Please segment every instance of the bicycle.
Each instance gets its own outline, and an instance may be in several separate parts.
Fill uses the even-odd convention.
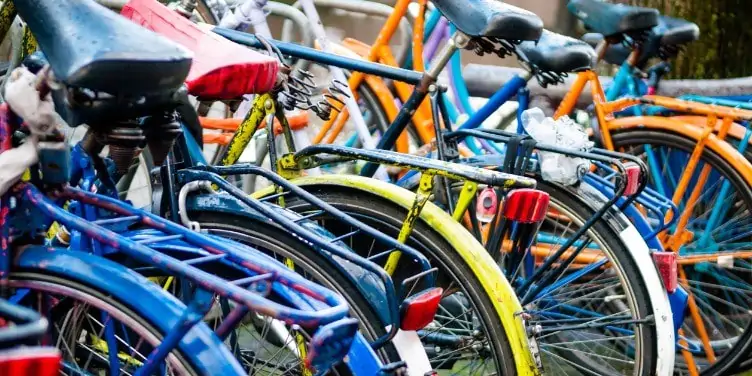
[[[556,115],[570,113],[578,96],[587,82],[591,84],[598,121],[597,134],[606,148],[628,151],[646,157],[651,170],[651,186],[663,195],[669,194],[681,211],[677,225],[668,232],[661,235],[666,248],[678,252],[679,265],[695,265],[699,260],[690,261],[685,251],[697,244],[689,235],[680,240],[681,234],[694,226],[704,228],[703,242],[713,242],[712,238],[724,235],[710,229],[729,227],[719,223],[727,218],[725,204],[717,203],[718,190],[723,188],[723,202],[737,196],[732,189],[744,198],[749,182],[745,179],[749,166],[734,148],[723,141],[732,122],[747,119],[750,114],[741,111],[653,96],[620,99],[613,102],[604,102],[607,98],[593,72],[580,73],[571,90],[558,109]],[[689,372],[696,372],[697,367],[710,374],[727,372],[740,358],[737,354],[746,352],[745,335],[736,338],[738,331],[721,337],[732,338],[736,351],[726,352],[729,341],[712,342],[703,326],[717,327],[702,317],[716,317],[715,310],[704,302],[708,295],[695,287],[707,274],[694,267],[693,274],[686,278],[680,266],[680,277],[682,285],[701,298],[690,296],[689,309],[693,320],[685,324],[685,334],[699,339],[687,338],[691,347],[681,350]],[[613,118],[611,114],[631,106],[640,104],[655,105],[692,113],[709,118],[718,117],[724,119],[718,133],[714,135],[715,120],[708,120],[710,126],[699,128],[674,119],[651,116],[637,116]],[[591,14],[614,20],[618,17],[656,11],[647,9],[624,7],[620,8],[603,3],[577,1],[569,4],[578,14]],[[598,48],[599,57],[603,57],[609,44],[630,33],[602,25],[588,24],[592,28],[609,36]],[[645,39],[642,31],[636,28],[631,36],[637,47],[632,53],[630,60],[634,63],[639,55],[639,44]],[[710,210],[712,221],[698,220],[705,216],[702,202],[718,204],[719,208]],[[703,256],[708,260],[715,260],[725,252],[718,250]],[[692,354],[708,358],[696,362]],[[684,162],[691,153],[693,157],[686,168]],[[709,188],[704,190],[705,182],[715,182]],[[716,360],[715,351],[725,354]],[[693,325],[698,333],[691,335],[695,333],[689,325]],[[719,271],[719,277],[727,272]],[[706,261],[705,266],[713,265]],[[718,267],[710,266],[713,271]]]
[[[296,46],[286,45],[283,46],[277,42],[277,46],[283,47],[283,51],[286,53],[299,56],[303,55],[307,57],[312,56],[315,52],[306,50],[302,53],[300,48]],[[228,31],[221,30],[220,32],[224,35],[229,35],[235,40],[241,42],[245,41],[245,42],[253,45],[253,42],[248,39],[242,40],[244,39],[238,35],[240,34],[235,34]],[[350,62],[343,64],[347,68],[352,69],[356,67],[363,69],[362,68],[364,65],[358,62]],[[379,157],[383,157],[383,155],[378,156],[374,155],[370,155],[369,157],[376,159]],[[328,58],[327,62],[331,63],[332,58]],[[297,53],[290,53],[294,49]],[[258,43],[253,46],[259,47]],[[328,152],[332,149],[327,149]],[[397,76],[396,73],[393,77]],[[363,155],[362,151],[360,154]],[[322,149],[318,149],[321,151]]]
[[[499,271],[487,266],[482,266],[477,260],[478,257],[482,257],[483,253],[479,253],[475,250],[470,253],[463,255],[463,259],[457,259],[453,250],[449,254],[447,248],[439,248],[438,250],[428,254],[432,264],[437,260],[453,260],[452,262],[442,261],[439,273],[445,273],[446,269],[455,275],[450,280],[455,284],[459,283],[460,288],[464,290],[463,293],[474,300],[475,307],[467,311],[474,316],[478,312],[482,312],[480,319],[484,321],[481,331],[485,331],[492,330],[488,323],[493,322],[500,322],[504,323],[504,327],[499,327],[498,324],[494,325],[496,327],[495,331],[502,330],[506,331],[509,338],[520,338],[520,320],[519,316],[515,315],[515,309],[514,304],[508,304],[514,300],[513,295],[507,295],[508,284],[505,282],[491,282],[491,280],[500,277]],[[505,345],[502,341],[506,342],[503,332],[495,336],[485,335],[480,335],[486,341],[492,341],[492,346],[499,350],[494,350],[496,359],[490,361],[497,364],[490,366],[496,369],[501,368],[505,357],[516,360],[518,371],[526,373],[529,372],[534,372],[534,368],[523,365],[530,351],[526,349],[528,339],[522,341],[516,340],[510,341],[509,345]],[[484,283],[483,290],[479,290],[478,287],[471,287],[465,282],[457,279],[459,275],[466,275],[467,271],[461,274],[458,274],[464,269],[453,269],[458,271],[452,271],[453,268],[467,268],[462,265],[471,265],[486,273],[479,277]],[[258,119],[267,118],[274,114],[267,109],[264,116],[261,112],[254,111],[248,118],[253,120],[244,122],[248,128],[241,136],[236,136],[236,140],[249,139],[254,130],[258,125]],[[151,20],[156,18],[144,16],[150,14],[149,12],[162,12],[161,8],[155,9],[156,4],[152,3],[145,3],[131,2],[131,6],[138,9],[136,10],[142,14],[138,18],[141,23],[145,19]],[[463,239],[456,236],[452,237],[444,235],[444,238],[451,241],[449,244],[456,244],[463,249],[468,250],[472,250],[476,243],[462,244]],[[478,173],[483,178],[487,180],[502,179],[512,181],[511,177],[503,176],[499,176],[486,172],[472,170],[474,174]],[[171,25],[180,25],[188,30],[189,27],[196,27],[185,21],[171,20]],[[440,171],[447,171],[447,166],[432,163],[427,166]],[[169,31],[163,30],[164,25],[156,24],[152,24],[150,27],[157,30],[162,30],[169,36]],[[444,226],[439,230],[446,234],[450,230],[456,228],[449,222],[450,226]],[[248,167],[243,167],[233,166],[231,167],[226,167],[225,171],[246,169],[247,172]],[[390,188],[391,192],[397,192],[399,196],[410,199],[408,194]],[[488,300],[487,295],[482,295],[491,293],[494,296],[499,296],[503,300]],[[426,248],[410,237],[408,244],[414,245],[418,244],[419,249]],[[257,104],[253,107],[263,111],[262,102],[257,98]],[[502,347],[510,345],[515,347],[515,350],[510,353]],[[435,215],[436,221],[446,221],[446,216],[442,217]],[[499,315],[505,319],[489,319],[494,315]],[[408,231],[400,240],[404,241],[410,233],[408,227]],[[161,19],[169,16],[165,13],[159,13]],[[502,367],[514,367],[514,364],[507,363]],[[526,180],[521,180],[519,184],[531,184]],[[238,155],[233,152],[231,147],[228,155]],[[506,305],[499,304],[500,301],[506,301]],[[280,123],[285,124],[284,119],[280,118]],[[270,129],[271,124],[267,122],[267,129]],[[404,263],[408,265],[412,262],[405,260]],[[370,222],[368,223],[378,226],[378,223]],[[388,231],[394,234],[394,230],[391,229]],[[427,218],[424,210],[423,218]],[[184,27],[180,22],[186,22]],[[524,333],[522,338],[528,338]],[[464,174],[469,176],[469,171]],[[385,255],[390,255],[388,251]],[[195,151],[192,155],[196,155]],[[381,231],[381,227],[377,227]],[[515,178],[515,181],[520,179]]]
[[[49,65],[27,64],[39,73],[35,75],[23,68],[11,74],[6,99],[24,118],[33,134],[22,147],[14,150],[25,158],[7,171],[19,178],[25,167],[32,167],[29,182],[17,184],[2,203],[13,213],[5,219],[2,266],[5,285],[14,292],[13,299],[25,303],[43,304],[36,308],[60,310],[53,318],[69,321],[67,306],[102,311],[101,319],[78,328],[91,332],[89,336],[70,332],[72,342],[84,341],[89,356],[82,367],[104,368],[116,373],[121,366],[147,373],[154,369],[205,374],[236,374],[245,372],[219,338],[233,337],[232,330],[249,310],[302,326],[291,329],[297,337],[320,327],[313,337],[300,344],[297,364],[308,371],[329,369],[352,350],[351,368],[378,373],[381,365],[369,346],[357,333],[357,322],[347,318],[347,305],[341,297],[289,271],[285,266],[249,248],[195,232],[118,201],[111,177],[123,167],[123,158],[109,165],[95,153],[75,155],[80,150],[96,151],[106,144],[128,151],[121,139],[87,138],[74,153],[77,163],[89,157],[90,165],[79,163],[68,176],[69,155],[53,117],[49,93],[59,94],[64,89],[81,96],[67,97],[67,115],[85,116],[94,137],[97,125],[110,120],[158,111],[174,106],[173,92],[181,86],[191,61],[184,50],[90,2],[34,4],[20,2],[3,4],[3,11],[18,9],[46,53]],[[103,82],[99,79],[113,68],[87,54],[62,55],[50,45],[61,43],[71,46],[83,37],[95,47],[108,35],[91,35],[94,28],[118,27],[149,47],[137,47],[123,39],[106,46],[133,54],[118,65],[125,81]],[[22,271],[9,274],[8,235],[19,244],[41,238],[54,220],[64,229],[54,242],[81,253],[29,244],[14,261],[13,268]],[[124,265],[103,258],[115,258],[139,271],[164,273],[181,281],[180,297],[186,300],[188,307]],[[214,307],[215,295],[229,308],[215,335],[202,322],[206,313]],[[145,92],[156,94],[139,103],[148,107],[130,106],[108,96],[97,97],[94,90],[135,95]],[[10,136],[21,125],[17,116],[3,106],[3,146],[7,151],[12,146]],[[68,24],[85,16],[94,17],[70,35],[60,35],[40,25]],[[161,68],[162,80],[150,82],[141,75],[144,62]],[[137,345],[121,352],[119,344],[142,335]],[[206,270],[221,265],[226,278],[215,277]],[[45,115],[40,118],[28,111],[43,102]],[[74,101],[87,96],[89,104],[96,101],[101,107],[91,107]],[[65,354],[66,366],[77,366],[73,354]],[[57,205],[69,199],[71,214]],[[82,190],[65,186],[70,181],[88,189]],[[99,186],[106,195],[89,192]],[[46,137],[40,147],[33,137]],[[53,10],[64,8],[69,12],[61,15]],[[39,167],[35,163],[37,151],[41,155]],[[81,67],[88,67],[90,75],[82,74]],[[49,66],[58,73],[53,80]],[[86,173],[96,170],[95,180]],[[44,194],[34,186],[44,186]],[[130,111],[118,112],[125,105]],[[77,91],[84,86],[91,91]],[[226,279],[234,272],[234,280]]]

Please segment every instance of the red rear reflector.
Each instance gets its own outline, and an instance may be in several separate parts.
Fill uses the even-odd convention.
[[[408,298],[403,302],[400,308],[400,329],[408,331],[415,331],[424,328],[433,321],[435,315],[442,297],[443,292],[443,288],[432,288],[423,291]]]
[[[59,374],[59,370],[61,358],[58,349],[45,347],[46,348],[19,348],[12,350],[0,352],[0,375],[27,376],[55,376]]]
[[[676,291],[678,284],[678,274],[676,253],[672,252],[654,252],[652,254],[653,259],[667,292],[672,293]]]
[[[498,207],[498,199],[495,191],[492,187],[488,187],[483,189],[479,195],[477,200],[476,211],[476,215],[479,221],[486,223],[490,222],[494,217],[497,211]]]
[[[542,221],[547,213],[549,202],[549,195],[545,192],[534,189],[516,189],[508,193],[503,204],[503,217],[509,220],[525,223],[533,223]]]
[[[626,187],[624,191],[623,196],[630,196],[635,194],[638,190],[641,176],[640,172],[641,172],[640,168],[637,164],[629,162],[625,164],[626,176],[627,181],[626,183]]]

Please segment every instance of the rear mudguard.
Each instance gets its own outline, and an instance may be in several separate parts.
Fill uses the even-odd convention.
[[[708,120],[706,116],[681,115],[679,116],[672,116],[671,119],[673,119],[684,122],[688,124],[700,127],[704,127],[708,125]],[[737,123],[732,123],[729,129],[727,139],[740,140],[744,139],[747,129],[744,125]],[[715,126],[715,132],[718,132],[723,122],[723,119],[717,119]],[[748,144],[752,144],[752,137],[748,142]],[[749,149],[749,145],[745,148]]]
[[[67,280],[75,281],[114,296],[117,301],[127,304],[136,312],[142,315],[164,335],[178,324],[178,320],[186,308],[178,299],[165,292],[156,284],[151,282],[141,275],[121,265],[101,257],[82,252],[75,252],[63,249],[38,246],[28,246],[14,260],[15,271],[21,273],[25,271],[58,276]],[[182,354],[200,374],[211,375],[233,375],[244,374],[243,370],[235,360],[233,355],[217,336],[205,325],[195,325],[178,344]]]
[[[514,291],[483,246],[464,228],[440,208],[428,202],[421,213],[420,218],[446,240],[469,265],[481,282],[483,288],[491,299],[509,340],[518,375],[540,375],[530,351],[525,329],[518,314],[522,309]],[[344,187],[384,198],[406,209],[410,208],[415,200],[415,194],[398,186],[374,179],[349,175],[325,175],[327,176],[305,177],[292,180],[298,186],[331,186]],[[262,195],[272,193],[269,189],[255,195]]]
[[[617,118],[609,122],[609,129],[611,133],[615,134],[621,131],[636,130],[642,129],[675,134],[697,141],[702,140],[704,129],[692,124],[672,118],[649,116],[635,116],[633,117]],[[710,134],[707,138],[706,143],[706,147],[719,155],[729,162],[736,171],[738,171],[748,185],[752,186],[752,166],[736,148],[727,142],[718,138],[715,134]]]
[[[321,254],[328,258],[335,267],[339,268],[343,275],[347,276],[372,305],[374,309],[379,315],[383,322],[387,322],[390,318],[383,285],[377,275],[347,260],[332,255],[327,252]],[[185,204],[189,212],[212,212],[245,217],[263,223],[269,223],[268,218],[244,204],[236,198],[229,195],[212,194],[190,195]],[[326,238],[335,238],[332,234],[320,226],[311,221],[303,221],[302,225]],[[299,217],[299,214],[279,208],[292,217]]]
[[[670,308],[672,313],[674,329],[674,336],[678,335],[678,330],[682,327],[684,319],[684,313],[688,302],[687,293],[682,286],[680,286],[672,293],[668,293],[668,297]],[[645,239],[653,233],[652,227],[650,226],[640,210],[633,204],[632,204],[623,209],[622,214],[628,218],[631,223],[644,239]],[[662,244],[655,235],[650,240],[645,242],[651,251],[663,252],[664,249]],[[611,188],[597,184],[590,185],[606,196],[612,196],[614,192]],[[611,217],[615,216],[611,213]]]

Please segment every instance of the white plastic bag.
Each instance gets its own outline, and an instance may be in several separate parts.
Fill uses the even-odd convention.
[[[523,112],[522,121],[525,131],[539,143],[577,150],[590,150],[593,146],[593,142],[589,141],[588,137],[580,125],[565,116],[557,120],[545,116],[542,110],[538,108],[532,108]],[[538,154],[543,180],[568,185],[574,185],[590,169],[590,160],[572,157],[557,153],[541,151]]]

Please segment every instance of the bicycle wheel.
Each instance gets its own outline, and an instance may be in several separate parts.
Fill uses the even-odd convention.
[[[655,268],[651,265],[640,265],[621,236],[621,226],[604,217],[596,222],[585,234],[589,241],[581,252],[562,274],[527,303],[526,308],[531,317],[530,323],[541,325],[541,334],[538,338],[545,369],[557,374],[609,375],[657,375],[657,338],[655,316],[648,287],[640,267]],[[507,271],[509,279],[519,281],[537,269],[538,265],[575,233],[586,221],[594,216],[599,200],[596,193],[583,187],[569,189],[539,181],[538,188],[550,194],[549,212],[540,229],[537,243],[529,254],[513,265],[505,265],[513,256],[502,253],[500,264]],[[567,252],[560,261],[554,261],[554,267],[564,262]],[[643,256],[649,257],[645,246]],[[673,330],[669,324],[662,329]]]
[[[737,367],[733,373],[740,373],[746,371],[752,370],[752,359],[748,359],[741,362]],[[744,149],[743,154],[746,160],[752,163],[752,147],[748,146]],[[738,147],[741,141],[741,140],[730,135],[727,137],[727,141],[732,145],[738,150]]]
[[[432,366],[444,374],[463,375],[516,375],[514,359],[508,339],[493,303],[483,289],[471,266],[460,257],[452,246],[427,223],[418,220],[407,243],[425,255],[439,271],[437,285],[444,288],[445,294],[434,322],[418,333],[429,356]],[[319,198],[342,211],[392,237],[397,237],[407,211],[389,200],[371,194],[359,194],[355,191],[330,187],[304,187]],[[366,257],[385,250],[371,248],[373,241],[364,235],[351,238],[349,246],[361,255]],[[312,218],[336,236],[353,231],[340,225],[327,226],[337,221],[328,221],[326,214]],[[396,285],[413,274],[410,269],[411,260],[402,260],[393,277]],[[287,202],[287,208],[300,213],[306,213],[316,209],[301,200],[293,199]]]
[[[198,222],[203,230],[213,234],[246,244],[263,251],[282,262],[289,258],[294,264],[295,270],[306,278],[333,290],[345,297],[349,304],[351,316],[359,320],[361,333],[369,340],[373,340],[385,334],[384,326],[379,324],[381,320],[374,306],[360,291],[351,278],[345,275],[343,270],[326,257],[298,238],[290,236],[289,232],[276,226],[236,215],[207,212],[203,211],[199,213],[191,213],[191,219]],[[383,363],[387,364],[399,361],[399,356],[391,345],[387,344],[378,352]],[[340,369],[341,373],[347,372]]]
[[[752,322],[752,256],[750,252],[752,219],[750,212],[752,205],[752,191],[738,171],[720,155],[706,147],[700,156],[699,162],[689,182],[689,188],[679,199],[679,209],[687,216],[686,223],[687,237],[677,250],[680,269],[680,281],[694,299],[694,304],[689,305],[690,312],[682,327],[695,363],[704,375],[725,375],[739,361],[744,360],[752,342],[752,334],[749,329]],[[669,197],[674,196],[678,181],[697,142],[677,134],[644,130],[623,130],[613,134],[615,148],[642,157],[651,168],[650,184],[652,188]],[[708,177],[698,197],[690,197],[702,172],[707,167]],[[688,366],[686,362],[677,363],[677,373],[686,373]]]
[[[81,282],[59,276],[51,275],[47,270],[29,270],[11,274],[9,284],[12,293],[22,297],[18,303],[37,310],[49,319],[48,343],[55,346],[61,351],[63,366],[60,371],[65,375],[95,374],[110,375],[112,366],[118,370],[120,374],[131,374],[143,364],[149,354],[162,340],[169,329],[149,321],[143,313],[135,311],[127,302],[106,291],[100,291]],[[167,375],[199,375],[203,373],[188,361],[191,357],[174,350],[165,361],[164,369]],[[116,358],[120,364],[113,365],[105,328],[112,331],[112,337],[118,344]],[[172,311],[155,301],[153,309],[164,309],[164,313]]]

